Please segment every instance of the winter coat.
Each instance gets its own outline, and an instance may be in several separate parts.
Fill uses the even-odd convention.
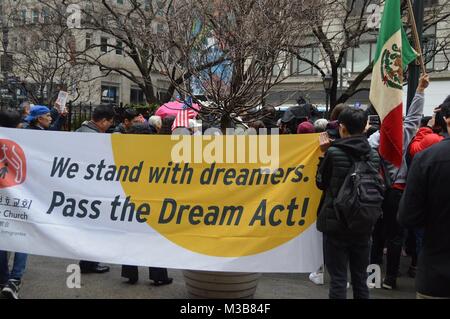
[[[411,158],[414,158],[415,155],[437,143],[441,142],[445,138],[438,134],[434,133],[432,129],[428,127],[424,127],[420,128],[418,132],[412,141],[409,147],[409,150]]]
[[[93,133],[101,133],[101,132],[97,126],[91,121],[85,121],[80,128],[76,130],[76,132]]]
[[[400,224],[407,228],[424,228],[423,245],[419,257],[416,279],[417,291],[422,294],[437,297],[450,297],[450,201],[446,200],[448,196],[448,186],[450,179],[450,137],[416,155],[408,174],[408,180],[404,194],[400,204],[398,218]]]
[[[354,163],[354,158],[360,158],[363,156],[369,156],[370,163],[379,171],[379,156],[377,151],[371,148],[365,136],[360,135],[336,140],[327,151],[324,158],[320,162],[316,177],[316,183],[319,189],[324,190],[324,195],[323,200],[319,208],[319,213],[317,223],[317,229],[323,233],[337,237],[342,237],[346,238],[351,237],[346,228],[337,218],[333,205],[334,199],[336,198],[343,183]],[[368,233],[367,237],[371,236]]]

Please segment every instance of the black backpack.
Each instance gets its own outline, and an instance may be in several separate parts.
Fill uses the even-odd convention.
[[[345,179],[334,201],[334,208],[338,219],[344,224],[351,234],[358,235],[370,235],[377,221],[382,216],[382,205],[384,197],[385,187],[384,181],[378,170],[371,165],[369,155],[355,160],[353,165]]]

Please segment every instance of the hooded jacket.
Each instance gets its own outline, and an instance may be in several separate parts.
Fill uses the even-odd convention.
[[[437,143],[441,142],[445,137],[435,133],[430,127],[424,127],[420,128],[418,132],[412,141],[409,147],[410,155],[412,159],[415,155]]]
[[[101,133],[98,127],[91,121],[87,121],[83,123],[80,128],[76,130],[76,132],[91,133]]]
[[[337,218],[333,205],[334,200],[337,196],[341,187],[355,160],[369,155],[369,161],[378,171],[380,158],[377,151],[371,148],[365,136],[360,135],[336,140],[332,144],[319,164],[319,166],[316,177],[316,183],[319,189],[324,190],[324,195],[319,210],[319,214],[317,222],[317,229],[326,234],[344,238],[352,237],[348,232],[346,228]],[[371,233],[366,236],[370,237]]]

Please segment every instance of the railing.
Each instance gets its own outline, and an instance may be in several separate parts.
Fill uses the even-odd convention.
[[[69,102],[68,107],[68,119],[65,127],[67,131],[73,131],[77,129],[81,126],[83,122],[90,120],[92,116],[92,112],[95,107],[93,107],[92,103],[86,104],[81,104],[75,105]]]

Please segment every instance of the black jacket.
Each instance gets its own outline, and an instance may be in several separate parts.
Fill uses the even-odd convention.
[[[54,108],[51,108],[50,112],[52,119],[52,123],[49,129],[51,131],[61,131],[66,122],[67,118],[66,116],[61,116],[56,108],[52,107]]]
[[[450,201],[448,201],[450,176],[450,137],[416,155],[409,172],[406,189],[400,205],[398,218],[400,223],[407,228],[424,228],[423,246],[419,257],[418,268],[416,279],[417,291],[426,295],[438,297],[450,297]]]
[[[320,162],[316,177],[316,183],[319,189],[323,190],[324,194],[319,209],[319,213],[317,223],[317,229],[322,232],[328,235],[332,235],[338,237],[348,238],[353,236],[349,234],[344,224],[338,220],[333,207],[333,202],[337,195],[349,171],[352,167],[354,162],[354,158],[360,158],[367,155],[373,166],[379,169],[379,156],[377,151],[371,148],[365,136],[354,136],[352,137],[340,139],[335,141],[326,153],[324,158]],[[368,233],[367,237],[371,236]]]

